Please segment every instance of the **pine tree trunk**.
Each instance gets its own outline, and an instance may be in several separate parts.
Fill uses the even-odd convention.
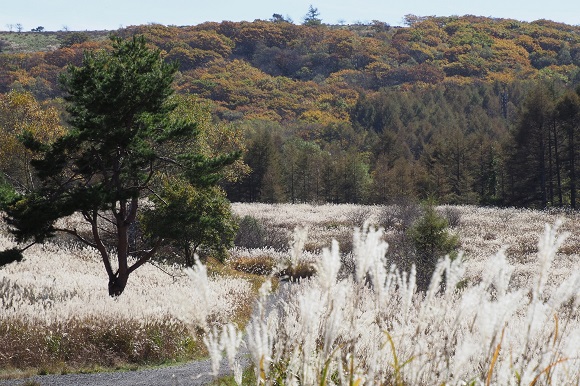
[[[114,279],[109,281],[109,296],[120,296],[124,290],[128,280],[129,274],[128,262],[129,248],[128,231],[129,227],[125,222],[121,220],[123,222],[117,224],[118,248],[117,253],[118,265],[119,267],[116,275]]]
[[[111,297],[116,297],[121,295],[125,288],[128,280],[129,274],[127,271],[122,274],[119,272],[116,276],[109,280],[108,290]]]

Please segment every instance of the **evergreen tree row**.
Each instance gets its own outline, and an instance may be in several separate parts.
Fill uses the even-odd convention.
[[[410,199],[419,200],[430,198],[444,204],[510,205],[532,207],[568,206],[577,208],[578,162],[580,119],[580,99],[578,91],[556,82],[539,81],[535,82],[517,82],[510,85],[494,84],[450,85],[404,91],[384,89],[373,94],[361,95],[351,117],[352,124],[297,124],[284,126],[274,122],[260,121],[242,122],[238,128],[244,132],[246,149],[244,160],[252,171],[239,181],[225,186],[229,196],[233,201],[264,202],[316,202],[386,204]]]

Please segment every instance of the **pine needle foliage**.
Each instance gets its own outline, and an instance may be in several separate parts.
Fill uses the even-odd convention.
[[[165,241],[163,237],[157,235],[146,250],[133,250],[128,240],[130,228],[136,221],[141,199],[150,195],[160,195],[154,182],[161,173],[179,174],[190,184],[204,188],[217,184],[221,169],[235,160],[239,154],[229,154],[209,159],[193,148],[179,148],[171,145],[196,136],[198,132],[196,122],[170,118],[170,113],[177,107],[171,100],[173,79],[178,67],[177,63],[165,63],[159,50],[149,48],[143,36],[135,36],[125,40],[119,37],[111,37],[112,50],[86,51],[81,67],[70,66],[60,79],[67,96],[70,130],[52,144],[46,145],[37,140],[29,133],[23,136],[25,146],[39,154],[31,163],[42,183],[39,188],[12,201],[6,208],[8,222],[18,242],[30,240],[40,243],[58,231],[67,232],[99,251],[109,278],[109,295],[116,296],[123,292],[130,273],[148,261]],[[89,235],[82,234],[75,229],[62,229],[55,225],[56,220],[79,211],[92,229]],[[103,232],[106,228],[113,241],[111,245],[107,244]],[[112,264],[112,254],[116,254],[116,264]]]
[[[453,257],[459,245],[459,240],[457,236],[451,235],[448,231],[448,220],[444,217],[438,214],[433,203],[427,203],[423,205],[423,214],[413,225],[409,230],[408,234],[411,240],[415,250],[415,262],[417,273],[417,285],[420,290],[425,291],[427,290],[438,261],[446,255]]]

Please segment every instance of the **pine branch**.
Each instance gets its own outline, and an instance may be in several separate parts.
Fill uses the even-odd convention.
[[[96,244],[88,240],[80,235],[76,229],[70,230],[72,229],[62,228],[54,228],[55,231],[66,233],[74,236],[80,241],[88,246],[98,249]]]

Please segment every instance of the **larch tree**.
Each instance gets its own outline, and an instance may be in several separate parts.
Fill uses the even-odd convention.
[[[561,125],[566,136],[566,148],[568,168],[568,182],[570,198],[570,205],[573,209],[577,208],[578,175],[577,170],[578,166],[577,161],[578,156],[577,152],[578,146],[578,131],[580,127],[580,97],[575,91],[568,91],[561,97],[556,106],[556,116]]]
[[[523,103],[522,113],[513,133],[512,148],[508,150],[510,154],[509,161],[509,172],[511,176],[511,184],[512,195],[510,204],[540,207],[544,208],[548,205],[549,197],[548,185],[549,181],[549,148],[550,142],[548,137],[550,129],[550,118],[553,114],[554,104],[552,99],[543,85],[539,84],[529,93]]]
[[[50,145],[44,144],[29,133],[24,136],[24,144],[39,155],[31,163],[41,184],[34,190],[4,204],[7,221],[18,242],[40,242],[60,231],[73,235],[83,243],[98,250],[109,279],[108,288],[110,296],[119,296],[125,288],[130,274],[147,262],[167,240],[162,233],[153,235],[147,247],[137,251],[129,241],[131,230],[135,226],[144,198],[153,196],[171,198],[171,194],[163,194],[163,184],[157,183],[163,175],[170,175],[199,189],[210,188],[219,182],[222,169],[240,156],[236,152],[209,158],[193,147],[173,145],[187,142],[198,133],[196,122],[170,117],[176,106],[171,97],[173,92],[172,83],[178,64],[164,62],[160,50],[150,49],[142,35],[124,40],[119,37],[112,37],[112,50],[86,51],[81,67],[70,66],[60,79],[67,96],[70,130]],[[83,233],[75,228],[58,227],[56,220],[79,212],[90,227],[90,232]],[[183,216],[174,221],[193,218]],[[171,204],[162,200],[159,205]]]

